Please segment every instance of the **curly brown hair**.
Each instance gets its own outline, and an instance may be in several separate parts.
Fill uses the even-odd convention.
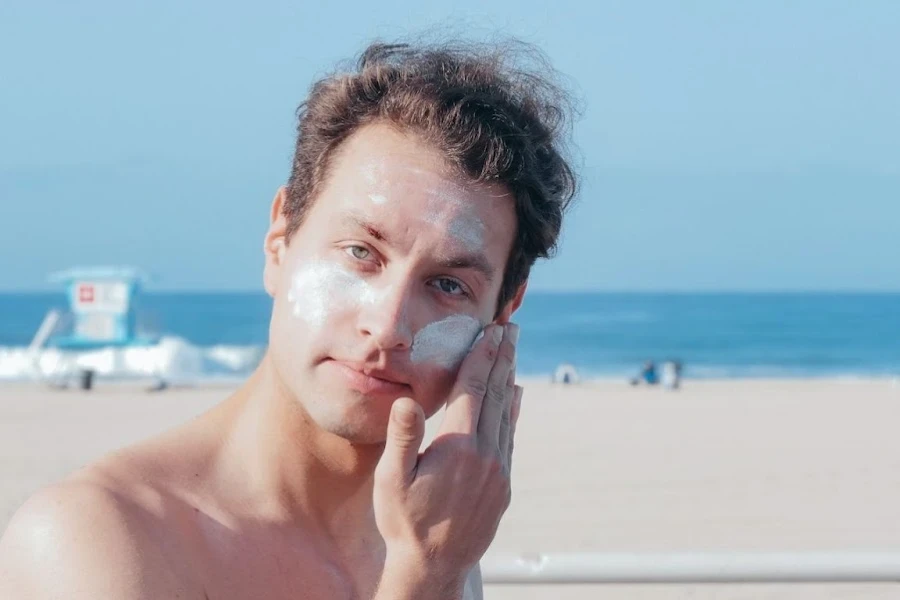
[[[452,168],[472,181],[504,184],[515,199],[518,224],[516,237],[507,262],[497,306],[498,313],[526,280],[536,259],[549,257],[555,252],[565,212],[576,192],[576,178],[564,154],[566,127],[571,106],[567,96],[551,77],[554,73],[540,53],[521,42],[482,47],[472,44],[455,46],[444,44],[435,46],[373,43],[363,52],[352,71],[332,74],[314,83],[308,98],[298,109],[299,126],[284,212],[288,224],[287,239],[296,231],[328,175],[330,159],[342,142],[364,125],[383,121],[416,134],[441,151]],[[521,67],[523,57],[539,64],[538,70]]]

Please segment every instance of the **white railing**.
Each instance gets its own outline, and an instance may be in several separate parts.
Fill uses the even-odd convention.
[[[484,584],[516,584],[531,583],[554,584],[665,583],[750,583],[875,582],[900,582],[900,552],[846,552],[699,553],[570,553],[511,556],[507,555],[487,555],[480,561]]]

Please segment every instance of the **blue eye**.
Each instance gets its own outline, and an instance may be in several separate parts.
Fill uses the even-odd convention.
[[[370,256],[371,252],[367,249],[361,246],[353,245],[355,246],[350,246],[345,249],[350,255],[359,260],[366,260]]]
[[[451,295],[460,296],[466,296],[468,295],[465,290],[459,282],[453,279],[447,278],[440,278],[435,280],[437,287],[443,292]]]

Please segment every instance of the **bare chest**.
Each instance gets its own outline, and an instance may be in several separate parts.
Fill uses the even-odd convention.
[[[378,544],[351,552],[340,552],[332,541],[287,534],[280,531],[246,531],[223,536],[208,536],[193,550],[195,576],[206,600],[318,600],[361,600],[373,597],[381,576],[384,560]]]
[[[315,599],[358,600],[373,598],[380,574],[370,565],[359,565],[356,570],[325,561],[311,553],[305,556],[258,556],[232,563],[210,564],[203,575],[203,597],[208,600],[282,600]]]

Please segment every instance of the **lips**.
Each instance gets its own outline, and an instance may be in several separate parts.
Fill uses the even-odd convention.
[[[355,364],[332,359],[329,363],[350,388],[365,394],[389,394],[406,393],[409,389],[409,385],[403,382],[398,375],[382,369],[367,368],[363,365]]]

